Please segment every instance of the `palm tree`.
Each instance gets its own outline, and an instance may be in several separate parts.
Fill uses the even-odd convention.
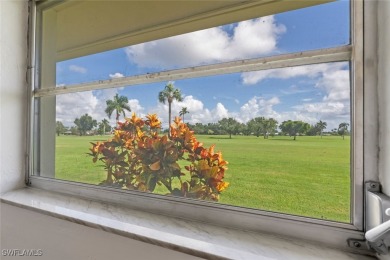
[[[344,141],[344,137],[345,135],[348,131],[349,123],[343,122],[344,123],[340,123],[338,128],[338,132],[343,138]]]
[[[320,135],[322,139],[323,131],[327,126],[327,123],[320,120],[316,125],[315,127],[320,131]]]
[[[168,110],[169,108],[168,114],[169,118],[168,119],[168,126],[170,126],[171,120],[171,105],[174,100],[181,101],[182,101],[182,98],[180,90],[175,88],[172,82],[169,82],[165,87],[163,91],[159,92],[158,98],[160,102],[164,104],[167,102],[168,102]],[[168,135],[170,138],[170,131],[168,131]]]
[[[130,106],[128,104],[128,98],[125,96],[119,96],[117,93],[112,100],[106,100],[107,108],[104,110],[110,119],[112,114],[115,110],[116,112],[116,123],[117,121],[118,123],[120,114],[123,114],[124,118],[125,116],[125,110],[129,111],[130,113],[131,109]]]
[[[109,121],[108,120],[104,118],[101,122],[101,124],[103,128],[103,135],[105,135],[106,131],[106,126],[109,126]],[[111,130],[110,128],[109,132]]]
[[[182,116],[183,122],[184,124],[184,115],[190,112],[187,110],[187,107],[182,107],[181,111],[180,111],[179,115]]]

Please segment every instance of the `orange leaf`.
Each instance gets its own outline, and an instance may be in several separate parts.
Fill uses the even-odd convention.
[[[219,192],[223,191],[223,190],[229,186],[229,183],[227,182],[221,182],[217,184],[217,187],[216,187]]]
[[[214,149],[215,145],[211,145],[209,149],[209,153],[210,155],[214,155]]]

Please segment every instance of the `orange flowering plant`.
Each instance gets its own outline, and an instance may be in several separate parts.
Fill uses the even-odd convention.
[[[194,134],[180,118],[176,117],[170,128],[171,137],[159,134],[161,127],[161,122],[155,114],[148,114],[145,120],[138,118],[134,112],[131,118],[126,118],[124,122],[119,122],[112,139],[108,141],[93,143],[89,153],[93,158],[93,162],[102,161],[107,172],[107,178],[101,184],[127,189],[154,192],[157,185],[165,187],[169,195],[218,201],[220,193],[230,185],[223,180],[227,163],[220,152],[214,153],[214,145],[207,149],[196,138]],[[185,162],[186,166],[181,167],[178,162]]]

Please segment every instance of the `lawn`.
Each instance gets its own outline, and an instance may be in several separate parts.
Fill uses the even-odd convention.
[[[197,136],[198,140],[207,145],[216,144],[216,151],[222,151],[224,157],[229,163],[225,180],[230,182],[230,186],[221,195],[220,203],[252,208],[344,222],[350,222],[350,142],[348,136],[344,140],[337,136],[311,137],[307,136],[297,137],[296,141],[289,137],[282,136],[272,137],[265,139],[252,136],[233,136],[231,140],[226,136]],[[97,184],[106,178],[103,168],[97,164],[92,163],[92,158],[87,155],[90,146],[89,142],[104,141],[110,138],[110,136],[90,136],[86,137],[72,136],[59,136],[56,143],[56,178],[61,179],[93,184]]]

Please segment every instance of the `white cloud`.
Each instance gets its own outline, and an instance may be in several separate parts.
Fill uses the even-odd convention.
[[[320,113],[323,115],[329,115],[329,117],[335,116],[336,115],[340,115],[344,114],[349,113],[349,108],[344,103],[340,102],[320,102],[316,103],[313,103],[305,104],[293,107],[295,108],[299,111],[303,113]]]
[[[313,124],[321,120],[327,122],[327,129],[329,130],[337,127],[342,122],[349,122],[350,118],[350,111],[349,102],[333,102],[321,101],[323,102],[311,103],[307,103],[293,107],[293,108],[297,114],[307,117],[306,122]]]
[[[218,121],[222,119],[230,116],[228,111],[224,106],[222,103],[217,103],[216,108],[211,112],[213,116],[214,121]]]
[[[130,99],[128,102],[129,105],[131,109],[131,113],[135,112],[137,116],[140,117],[145,117],[145,108],[141,106],[139,100],[135,99]],[[130,117],[130,115],[127,115],[127,117]]]
[[[204,103],[203,105],[202,101],[198,100],[191,95],[187,96],[185,96],[181,102],[174,102],[172,106],[172,111],[179,113],[182,107],[187,107],[188,111],[196,112],[204,109]]]
[[[104,89],[106,90],[88,91],[84,92],[80,92],[58,95],[56,99],[56,120],[63,122],[65,126],[73,126],[75,119],[87,113],[87,114],[91,115],[93,119],[97,120],[98,122],[105,118],[108,119],[108,117],[105,112],[106,104],[106,99],[111,99],[117,93],[117,89]],[[115,117],[111,115],[110,124],[115,126]]]
[[[184,107],[186,107],[189,113],[185,115],[185,122],[192,123],[190,124],[201,123],[206,124],[212,122],[216,122],[225,117],[229,117],[231,115],[222,103],[217,103],[215,107],[212,109],[205,108],[203,102],[195,98],[191,95],[184,97],[182,102],[178,102],[176,101],[172,103],[172,119],[177,116],[179,116],[180,110]],[[163,128],[168,128],[168,104],[158,103],[155,108],[150,109],[147,113],[156,113],[161,119]]]
[[[277,112],[274,108],[283,102],[276,96],[269,99],[254,96],[241,107],[239,113],[229,113],[229,116],[233,116],[237,120],[244,123],[248,122],[251,118],[260,117],[273,118],[280,123],[287,120],[300,120],[310,124],[314,124],[320,120],[326,121],[328,126],[327,130],[337,127],[339,123],[344,121],[348,122],[350,115],[349,101],[337,101],[335,102],[325,101],[309,103],[305,103],[301,105],[294,106],[288,111]]]
[[[278,97],[271,97],[273,98],[267,100],[261,97],[256,97],[256,96],[252,98],[240,108],[240,111],[238,120],[245,123],[246,122],[253,118],[262,116],[263,117],[272,118],[276,118],[275,119],[279,117],[277,113],[273,110],[273,106],[274,106],[280,103],[280,101]]]
[[[277,25],[275,21],[274,16],[268,16],[263,18],[250,20],[238,23],[237,27],[234,28],[234,35],[229,46],[229,51],[234,52],[229,55],[232,55],[236,58],[242,57],[249,58],[253,57],[254,55],[271,53],[276,50],[277,46],[277,37],[282,34],[286,32],[286,27],[283,25]]]
[[[109,74],[109,77],[112,78],[120,78],[124,77],[124,75],[118,72],[117,72],[113,74]]]
[[[99,104],[98,98],[91,93],[93,92],[76,92],[78,93],[73,93],[61,95],[56,96],[56,114],[57,120],[62,122],[66,126],[72,126],[75,119],[87,113],[94,118],[100,117],[101,112],[98,108]]]
[[[302,93],[306,93],[311,92],[315,89],[311,88],[303,88],[299,86],[295,85],[293,85],[288,88],[284,90],[281,90],[281,93],[285,95],[292,95]]]
[[[211,109],[211,110],[206,108],[201,110],[195,111],[190,116],[188,121],[185,122],[189,122],[193,124],[198,123],[208,123],[217,122],[223,118],[229,117],[232,116],[222,103],[221,104],[220,102],[216,104],[215,108]]]
[[[241,77],[244,84],[249,85],[257,84],[265,79],[275,78],[280,79],[287,79],[297,77],[305,77],[314,78],[319,77],[333,71],[341,70],[345,65],[344,61],[337,63],[326,63],[322,64],[308,65],[293,67],[274,69],[260,71],[246,72],[241,74]]]
[[[350,83],[349,70],[346,68],[347,62],[339,62],[337,63],[330,63],[295,67],[243,73],[241,76],[243,83],[249,85],[256,84],[266,79],[274,78],[281,79],[287,79],[301,77],[310,78],[313,82],[313,86],[310,90],[317,90],[322,91],[323,95],[322,101],[309,103],[314,99],[310,98],[301,99],[305,104],[294,106],[290,112],[279,113],[279,117],[282,121],[290,119],[295,120],[302,120],[312,124],[321,120],[327,121],[328,125],[327,129],[335,128],[341,121],[349,121],[350,117]],[[294,85],[281,93],[287,95],[307,92],[307,89],[300,89],[298,86]]]
[[[291,120],[296,121],[302,121],[308,123],[312,125],[319,121],[315,115],[308,113],[302,113],[298,111],[287,111],[280,113],[276,118],[280,125],[283,121]]]
[[[337,70],[335,71],[328,71],[324,72],[323,76],[317,84],[317,87],[324,89],[328,94],[324,97],[324,101],[348,101],[350,98],[350,88],[349,90],[350,82],[349,70]]]
[[[280,123],[287,120],[301,120],[313,124],[316,122],[316,118],[310,113],[301,111],[297,108],[293,108],[289,111],[277,112],[274,107],[278,105],[282,102],[278,97],[275,96],[268,99],[261,97],[254,96],[240,108],[239,112],[229,113],[229,117],[234,117],[238,122],[245,123],[253,118],[257,117],[261,117],[272,118],[276,120]]]
[[[286,32],[286,27],[281,24],[277,24],[273,16],[267,16],[267,17],[240,22],[233,28],[233,35],[229,35],[222,27],[218,27],[194,32],[128,47],[125,50],[130,61],[141,67],[160,68],[164,69],[188,66],[193,66],[215,62],[221,62],[238,59],[252,58],[271,53],[277,51],[277,38],[282,34]]]
[[[228,100],[230,102],[234,102],[236,104],[240,104],[240,100],[237,98],[231,96],[223,95],[219,95],[218,97],[216,96],[211,97],[214,99],[212,100]]]
[[[83,67],[76,65],[70,65],[69,68],[70,71],[79,73],[83,74],[87,73],[87,69]]]

